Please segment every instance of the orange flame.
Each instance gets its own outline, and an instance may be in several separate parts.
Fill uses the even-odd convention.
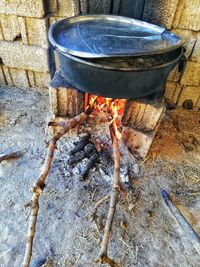
[[[100,111],[111,113],[113,119],[111,120],[109,124],[113,124],[113,129],[114,127],[115,134],[118,140],[121,139],[121,119],[123,114],[126,101],[125,99],[115,99],[102,97],[98,97],[94,95],[90,95],[89,100],[89,104],[92,105],[94,104],[95,110]]]

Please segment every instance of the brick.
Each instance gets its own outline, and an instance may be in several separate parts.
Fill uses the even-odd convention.
[[[199,108],[200,110],[200,96],[199,98],[196,105],[198,109]]]
[[[178,100],[178,105],[181,106],[183,105],[184,101],[189,100],[191,100],[193,102],[193,106],[196,107],[200,96],[200,87],[196,86],[184,86],[183,90],[182,91]]]
[[[174,18],[173,27],[183,29],[198,31],[200,30],[200,4],[199,0],[189,0],[191,1],[185,0],[181,0],[183,1],[179,1],[179,2],[176,13]]]
[[[49,73],[39,72],[34,72],[35,78],[35,83],[37,88],[42,88],[40,89],[48,88],[51,81],[51,75]]]
[[[51,81],[51,77],[49,73],[40,72],[30,71],[30,70],[26,73],[28,73],[28,76],[30,84],[31,87],[43,89],[46,88],[48,88]]]
[[[24,17],[18,17],[18,23],[20,30],[23,44],[28,45],[28,38],[27,33],[26,22]]]
[[[159,119],[163,112],[163,107],[164,99],[160,99],[154,103],[151,103],[147,101],[137,101],[131,100],[126,103],[124,115],[122,119],[122,124],[126,126],[128,126],[140,131],[147,132],[152,131],[156,126]]]
[[[179,72],[178,68],[178,64],[170,73],[167,79],[169,81],[179,82],[181,74],[181,72]]]
[[[0,14],[8,14],[21,16],[34,17],[40,18],[44,16],[45,14],[44,0],[16,0],[15,1],[11,0],[0,0]]]
[[[200,82],[200,64],[195,62],[187,61],[186,66],[184,70],[183,75],[182,75],[180,83],[186,85],[191,85],[198,86]]]
[[[35,18],[21,17],[19,17],[19,23],[21,31],[22,38],[22,42],[27,45],[36,45],[41,47],[48,48],[49,45],[48,40],[48,34],[47,36],[48,30],[48,18],[39,19]]]
[[[14,86],[23,87],[27,88],[30,87],[26,70],[19,69],[13,68],[11,68],[9,69],[12,80],[12,82]]]
[[[8,67],[4,65],[2,65],[3,70],[5,77],[6,80],[8,85],[14,86],[13,85],[12,77],[11,76],[9,67]]]
[[[5,65],[9,67],[14,68],[24,69],[37,71],[42,72],[48,72],[49,68],[48,57],[48,49],[32,46],[28,46],[24,45],[17,41],[12,43],[4,41],[0,41],[0,57]]]
[[[179,96],[182,89],[182,86],[179,84],[175,82],[173,82],[167,81],[165,88],[165,97],[170,100],[175,104],[176,104]]]
[[[0,22],[0,41],[3,40],[3,32],[1,24],[1,20]]]
[[[8,85],[22,87],[28,88],[30,86],[26,70],[13,68],[10,68],[4,65],[3,68],[7,82]]]
[[[0,84],[6,85],[7,83],[4,72],[3,68],[3,64],[0,64]]]
[[[59,17],[71,17],[79,14],[80,13],[79,6],[79,0],[71,0],[69,1],[57,0],[57,8],[55,8],[55,3],[53,3],[55,0],[51,0],[49,1],[53,1],[51,5],[50,6],[50,7],[54,7],[53,11],[52,9],[51,12],[52,14]]]
[[[58,11],[59,6],[58,5],[58,1],[56,0],[49,0],[51,1],[46,1],[46,7],[48,14],[49,12],[53,14],[56,13],[57,9]]]
[[[4,40],[11,41],[15,40],[16,38],[20,36],[20,31],[18,23],[17,16],[11,15],[0,15],[0,20],[2,32],[2,36]]]
[[[197,38],[196,44],[195,44],[193,52],[191,58],[192,61],[195,61],[200,63],[200,34]]]
[[[156,0],[158,1],[152,0],[147,0],[149,1],[145,1],[145,4],[143,14],[143,19],[149,22],[157,24],[165,27],[169,29],[171,28],[175,14],[177,5],[179,1],[180,0]]]
[[[58,103],[57,98],[58,100],[57,93],[57,89],[54,89],[56,88],[50,86],[49,89],[49,95],[50,105],[50,109],[51,113],[54,117],[58,115]]]

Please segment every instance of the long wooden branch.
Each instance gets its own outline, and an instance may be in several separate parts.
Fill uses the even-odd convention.
[[[123,185],[122,184],[120,180],[120,159],[121,157],[118,144],[118,140],[117,138],[112,123],[110,126],[110,135],[112,140],[113,146],[114,169],[113,180],[113,185],[111,194],[110,203],[109,209],[107,217],[106,224],[104,231],[103,240],[101,245],[101,249],[99,258],[97,262],[110,264],[109,265],[112,267],[116,267],[119,265],[113,261],[113,260],[109,258],[108,253],[108,248],[112,227],[112,226],[117,204],[120,191],[124,191]]]
[[[58,132],[54,134],[52,138],[50,140],[46,157],[42,170],[37,180],[32,189],[33,195],[31,200],[29,204],[28,204],[31,208],[31,212],[29,222],[28,230],[28,234],[25,253],[22,266],[25,267],[29,267],[30,265],[31,258],[32,254],[33,240],[35,235],[37,218],[39,209],[39,197],[43,190],[45,185],[45,181],[49,173],[51,166],[56,146],[57,141],[67,132],[78,124],[86,120],[91,113],[93,109],[93,107],[88,107],[86,111],[75,117],[67,121],[62,121],[61,128]]]

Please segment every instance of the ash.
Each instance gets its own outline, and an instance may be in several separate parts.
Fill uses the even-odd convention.
[[[199,121],[200,111],[191,111],[179,109],[166,112],[148,157],[141,161],[132,156],[123,144],[120,144],[121,158],[121,177],[125,180],[128,202],[128,212],[121,198],[117,207],[109,250],[109,255],[124,267],[150,267],[161,266],[172,267],[176,266],[187,267],[195,267],[199,265],[199,257],[190,241],[162,199],[160,192],[161,188],[170,192],[175,196],[175,200],[194,229],[200,234],[199,226],[200,218],[200,198],[199,194],[200,178],[199,162],[200,158],[200,126]],[[98,210],[97,227],[91,219],[91,215],[96,202],[110,192],[113,170],[112,147],[105,116],[101,114],[90,118],[79,130],[79,137],[87,132],[92,133],[91,141],[99,139],[104,149],[99,159],[84,181],[79,180],[79,175],[82,168],[87,165],[88,157],[70,167],[67,163],[68,153],[73,147],[74,140],[66,136],[58,142],[58,148],[44,192],[41,198],[39,216],[33,250],[33,262],[45,259],[44,267],[60,267],[73,266],[80,267],[97,266],[94,262],[98,255],[108,207],[107,202]],[[0,121],[0,141],[2,151],[14,145],[20,147],[28,147],[28,152],[18,159],[2,162],[0,166],[1,200],[0,212],[1,216],[0,223],[1,241],[0,248],[0,267],[20,267],[23,259],[28,225],[26,220],[28,212],[23,205],[30,201],[32,195],[29,190],[37,177],[45,157],[45,141],[49,138],[45,132],[45,120],[49,121],[48,106],[48,95],[41,92],[15,88],[0,87],[1,106]]]

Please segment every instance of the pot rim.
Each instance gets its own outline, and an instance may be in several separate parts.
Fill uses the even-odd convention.
[[[178,49],[180,50],[180,52],[178,56],[173,60],[169,61],[170,62],[164,63],[156,66],[148,67],[150,66],[144,67],[139,67],[119,68],[107,65],[100,64],[91,62],[75,56],[71,55],[72,54],[63,53],[60,51],[56,49],[57,53],[61,54],[61,55],[69,58],[72,60],[85,65],[88,65],[95,68],[109,70],[130,72],[135,71],[149,71],[158,69],[165,68],[176,63],[180,60],[183,55],[183,47],[182,47]]]

